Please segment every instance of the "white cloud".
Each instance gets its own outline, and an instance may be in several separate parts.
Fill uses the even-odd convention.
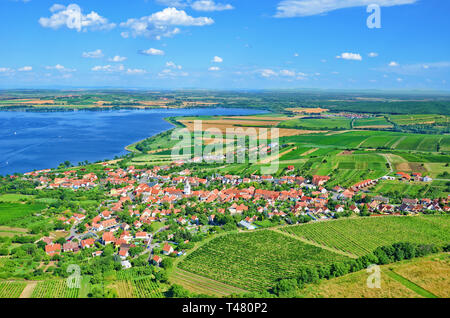
[[[278,5],[275,17],[281,18],[298,17],[317,15],[340,9],[347,8],[365,6],[372,4],[377,4],[385,7],[417,3],[417,0],[282,0]]]
[[[191,8],[198,11],[207,11],[209,12],[214,11],[218,11],[231,10],[235,8],[232,5],[228,4],[215,3],[214,1],[210,0],[200,0],[196,1],[191,4]]]
[[[213,60],[212,61],[212,62],[217,63],[222,63],[223,61],[223,59],[222,58],[218,56],[214,56]]]
[[[113,58],[109,58],[108,61],[113,62],[122,62],[128,59],[126,57],[122,57],[118,55],[114,56]]]
[[[33,71],[31,70],[34,69],[30,66],[25,66],[23,67],[18,69],[18,71],[23,72]]]
[[[281,70],[279,73],[279,75],[283,76],[292,77],[293,77],[297,74],[293,71],[289,70]]]
[[[167,62],[166,63],[166,67],[167,67],[180,70],[182,69],[182,66],[180,65],[178,65],[171,61]]]
[[[166,53],[162,50],[157,49],[153,48],[149,48],[148,50],[144,50],[140,51],[141,54],[148,55],[152,55],[154,56],[159,55],[161,56],[165,54]]]
[[[111,72],[120,72],[125,70],[124,66],[122,65],[111,65],[107,64],[109,65],[99,66],[95,66],[90,70],[94,71]]]
[[[393,61],[388,64],[388,66],[376,69],[376,70],[388,73],[393,73],[403,75],[421,75],[433,73],[448,73],[448,68],[450,68],[450,62],[446,61],[426,63],[408,64],[402,65]]]
[[[398,78],[396,79],[398,82],[402,82],[404,80],[402,78]]]
[[[284,70],[277,71],[270,69],[264,69],[257,71],[257,73],[266,78],[275,77],[283,77],[292,78],[296,77],[298,79],[305,79],[308,75],[302,72],[296,72],[292,70],[282,69]]]
[[[190,7],[194,10],[199,11],[207,11],[205,12],[220,11],[231,10],[235,8],[231,4],[217,3],[213,0],[156,0],[157,3],[165,6],[179,8],[183,8]]]
[[[294,53],[294,57],[299,57],[299,54],[298,53]]]
[[[375,52],[371,52],[367,55],[372,58],[373,58],[378,56],[379,54]]]
[[[207,17],[193,17],[188,15],[185,11],[176,9],[175,7],[170,7],[158,12],[152,14],[152,15],[143,17],[138,19],[128,19],[127,21],[120,24],[121,27],[130,29],[131,32],[122,32],[122,36],[126,38],[130,36],[130,33],[133,37],[140,36],[152,37],[159,40],[163,37],[171,37],[181,32],[178,26],[204,26],[213,24],[214,20]]]
[[[181,77],[185,77],[189,75],[187,72],[179,71],[175,71],[172,69],[165,69],[158,73],[158,77],[163,78],[170,78]]]
[[[42,17],[39,20],[40,25],[47,28],[58,29],[61,27],[65,26],[70,29],[76,29],[78,32],[90,30],[109,30],[117,26],[113,23],[109,23],[107,19],[92,11],[88,14],[83,14],[80,7],[76,4],[69,4],[67,7],[59,4],[51,6],[50,10],[53,14],[50,18]]]
[[[49,70],[56,70],[62,72],[75,72],[76,70],[77,69],[73,69],[67,68],[60,64],[56,64],[55,66],[46,66],[45,68]]]
[[[274,71],[271,69],[264,69],[260,71],[261,76],[268,78],[271,77],[278,76],[278,74]]]
[[[0,73],[10,73],[14,72],[14,70],[10,68],[2,67],[0,67]]]
[[[336,56],[336,58],[341,59],[341,58],[347,60],[356,60],[361,61],[362,59],[361,55],[356,53],[349,53],[345,52],[347,53],[343,53],[340,55]]]
[[[139,75],[146,74],[147,72],[146,70],[140,69],[127,69],[127,74],[132,75]]]
[[[208,70],[211,71],[220,71],[220,68],[215,66],[210,67]]]
[[[97,49],[97,50],[90,52],[84,52],[82,53],[82,57],[87,58],[102,58],[104,55],[101,49]]]

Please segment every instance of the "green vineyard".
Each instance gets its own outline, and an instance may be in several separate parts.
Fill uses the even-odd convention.
[[[348,219],[308,224],[290,227],[282,230],[313,242],[359,256],[369,253],[378,248],[376,247],[389,245],[398,242],[403,242],[422,243],[426,244],[433,243],[440,245],[450,242],[450,216],[428,216],[406,217],[387,216],[385,217],[376,217]]]
[[[79,292],[79,288],[68,288],[66,280],[53,280],[51,281],[45,281],[39,282],[33,291],[31,298],[78,298]]]
[[[229,234],[212,240],[185,258],[178,267],[182,269],[231,285],[245,289],[255,291],[268,289],[280,278],[296,277],[299,270],[303,265],[312,265],[329,264],[335,261],[341,261],[349,258],[302,242],[282,234],[267,230],[249,233]]]
[[[26,285],[26,283],[18,282],[0,282],[0,298],[19,298]]]

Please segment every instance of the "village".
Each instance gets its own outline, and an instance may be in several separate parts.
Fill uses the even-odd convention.
[[[57,219],[70,227],[70,234],[64,239],[64,243],[56,242],[52,237],[42,237],[39,241],[45,242],[45,253],[51,257],[65,253],[76,253],[82,249],[90,249],[92,257],[101,256],[103,247],[111,245],[124,268],[131,268],[131,258],[147,253],[150,265],[159,266],[167,256],[178,257],[186,253],[185,246],[190,240],[180,243],[173,240],[175,233],[171,233],[169,224],[174,223],[177,228],[192,234],[212,232],[218,227],[248,231],[271,226],[322,221],[347,216],[415,215],[440,211],[450,212],[450,197],[432,200],[427,198],[403,198],[401,204],[390,203],[390,198],[378,195],[370,196],[370,189],[381,180],[396,179],[406,182],[413,180],[423,182],[428,181],[417,173],[410,174],[400,173],[395,177],[385,176],[376,180],[364,180],[348,188],[338,186],[326,188],[330,177],[315,175],[310,179],[292,174],[295,168],[289,165],[280,178],[269,175],[252,175],[248,177],[215,174],[205,178],[194,177],[191,170],[184,167],[185,162],[177,161],[170,165],[141,169],[131,166],[126,168],[110,167],[108,163],[102,163],[104,178],[99,178],[94,172],[86,173],[84,168],[56,173],[49,169],[24,174],[22,179],[39,183],[37,189],[51,190],[61,188],[84,191],[100,187],[106,189],[109,199],[101,203],[95,214],[88,215],[83,211],[68,211]]]

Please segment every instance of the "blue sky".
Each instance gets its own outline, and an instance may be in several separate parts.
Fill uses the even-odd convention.
[[[307,88],[358,89],[413,89],[450,90],[450,18],[450,2],[446,0],[152,0],[76,0],[69,1],[26,0],[0,0],[0,88],[101,87],[164,89],[193,88],[223,89]],[[366,10],[368,4],[380,4],[381,28],[368,28],[366,21],[370,14]]]

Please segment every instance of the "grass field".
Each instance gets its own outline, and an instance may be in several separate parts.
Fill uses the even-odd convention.
[[[394,181],[387,180],[385,181],[380,181],[371,191],[374,193],[386,196],[399,195],[406,197],[417,198],[422,198],[424,197],[433,199],[436,198],[446,197],[450,193],[449,188],[445,183],[437,181],[433,181],[432,183],[414,182]]]
[[[367,279],[369,274],[364,270],[328,280],[323,280],[317,284],[312,284],[308,285],[298,293],[298,297],[317,298],[411,298],[434,297],[434,296],[446,298],[450,297],[449,291],[450,277],[450,262],[448,254],[444,253],[416,259],[404,261],[398,263],[381,266],[381,288],[371,288],[367,287]]]
[[[426,244],[433,243],[441,245],[450,242],[450,216],[426,216],[408,217],[387,216],[383,217],[375,217],[343,219],[324,222],[307,224],[289,227],[282,230],[318,244],[361,256],[371,252],[380,246],[390,245],[397,242],[405,242],[422,243]]]
[[[40,211],[47,206],[43,204],[31,204],[9,203],[0,203],[0,225],[4,225],[14,220],[21,219],[34,213]]]
[[[231,234],[214,239],[187,256],[178,266],[182,269],[227,284],[252,291],[264,290],[270,288],[280,278],[286,278],[295,277],[300,267],[307,265],[329,264],[335,261],[345,260],[349,258],[302,242],[291,237],[268,230],[256,231],[258,232]]]

